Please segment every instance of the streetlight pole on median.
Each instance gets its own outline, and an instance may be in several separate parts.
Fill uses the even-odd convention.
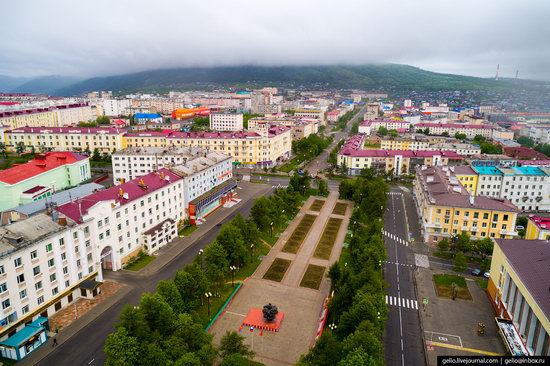
[[[205,297],[207,298],[208,310],[208,316],[210,319],[210,298],[212,297],[212,293],[211,292],[207,292],[206,294],[205,292]]]
[[[232,265],[232,266],[229,267],[229,268],[231,272],[232,283],[232,287],[234,287],[234,274],[237,269],[237,267]]]

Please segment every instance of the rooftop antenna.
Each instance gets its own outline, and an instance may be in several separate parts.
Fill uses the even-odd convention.
[[[518,79],[519,71],[520,70],[516,70],[515,79],[517,80]]]
[[[496,80],[498,81],[499,77],[499,64],[497,64],[496,74],[495,79]]]

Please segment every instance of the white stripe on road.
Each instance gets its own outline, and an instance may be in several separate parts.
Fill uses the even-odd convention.
[[[417,310],[418,310],[418,301],[413,299],[410,299],[402,298],[399,296],[393,296],[385,295],[385,303],[391,306],[396,306],[402,308]]]

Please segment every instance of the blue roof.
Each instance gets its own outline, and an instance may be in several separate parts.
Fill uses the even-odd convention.
[[[11,347],[16,348],[23,343],[35,335],[46,329],[42,326],[32,326],[34,322],[28,325],[27,325],[22,329],[15,334],[4,341],[0,343],[2,345]]]
[[[142,113],[136,113],[134,116],[134,118],[160,118],[161,116],[160,114]]]
[[[519,167],[515,167],[511,168],[515,173],[517,175],[525,175],[546,176],[546,175],[539,167],[529,166],[523,166]]]
[[[503,174],[497,167],[487,166],[473,166],[471,167],[481,175],[503,175]]]

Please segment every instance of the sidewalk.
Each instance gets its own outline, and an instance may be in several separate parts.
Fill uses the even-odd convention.
[[[178,255],[191,247],[216,226],[231,215],[251,199],[264,195],[270,190],[271,186],[241,182],[237,192],[242,201],[230,208],[220,208],[207,217],[206,222],[188,236],[183,238],[178,238],[160,250],[155,259],[144,268],[136,272],[125,270],[114,272],[105,272],[104,276],[107,281],[115,281],[121,284],[121,288],[103,301],[90,308],[88,312],[61,329],[56,339],[62,348],[64,341],[69,339],[122,299],[132,291],[139,287],[140,279],[151,276],[173,261]],[[39,362],[53,350],[52,345],[53,340],[49,339],[47,344],[34,351],[18,364],[23,365],[33,365]]]

